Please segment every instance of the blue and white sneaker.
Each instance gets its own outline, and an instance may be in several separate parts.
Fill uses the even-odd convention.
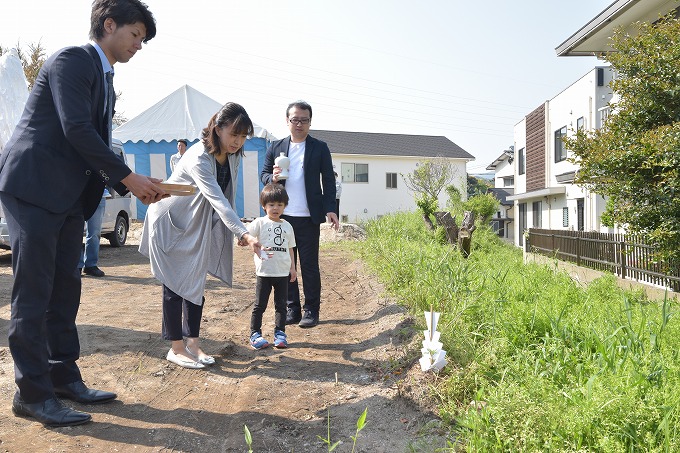
[[[288,347],[287,338],[285,332],[278,330],[275,332],[274,347],[283,349]]]
[[[251,335],[250,340],[250,344],[254,349],[258,350],[263,349],[269,346],[269,342],[264,338],[262,336],[259,332],[255,332]]]

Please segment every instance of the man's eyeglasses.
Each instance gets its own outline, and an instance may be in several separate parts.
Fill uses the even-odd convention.
[[[308,124],[312,121],[311,120],[310,118],[290,118],[288,121],[293,124],[300,125],[304,125]]]

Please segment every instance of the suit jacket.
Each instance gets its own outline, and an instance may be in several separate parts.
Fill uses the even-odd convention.
[[[211,274],[231,286],[233,263],[233,233],[239,238],[248,231],[232,207],[234,203],[241,157],[238,153],[228,155],[231,179],[224,193],[220,188],[217,179],[215,157],[206,151],[200,141],[185,152],[167,181],[171,183],[190,184],[197,189],[193,196],[171,196],[149,206],[144,223],[139,249],[142,254],[149,257],[153,275],[176,294],[198,305],[202,305],[207,273]]]
[[[64,213],[82,198],[84,218],[89,218],[95,211],[101,199],[105,184],[110,186],[123,195],[128,190],[119,182],[132,172],[108,147],[108,130],[104,110],[105,95],[103,71],[100,58],[95,48],[90,44],[80,47],[67,47],[55,53],[43,64],[26,104],[22,117],[0,156],[0,191],[8,193],[19,199],[55,213]]]
[[[330,151],[326,143],[308,135],[305,142],[304,171],[305,190],[311,219],[315,223],[320,224],[326,222],[326,213],[335,211],[335,179],[331,155]],[[272,176],[274,160],[283,152],[287,157],[290,143],[290,136],[281,140],[275,141],[269,148],[266,153],[260,177],[262,183],[266,185],[272,181]],[[285,185],[286,181],[284,180],[279,182]]]

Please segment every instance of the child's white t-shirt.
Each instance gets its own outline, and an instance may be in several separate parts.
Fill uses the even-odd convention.
[[[255,219],[247,225],[248,231],[252,236],[257,237],[263,249],[267,248],[270,258],[264,261],[260,257],[254,256],[254,260],[256,268],[256,275],[268,277],[277,277],[288,276],[290,272],[291,262],[289,249],[296,246],[293,229],[290,223],[283,219],[277,222],[270,219],[266,215]]]

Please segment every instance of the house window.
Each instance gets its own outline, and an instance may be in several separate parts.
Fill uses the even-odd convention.
[[[519,150],[518,155],[518,175],[522,175],[526,173],[525,157],[525,148],[523,148]]]
[[[584,117],[581,117],[577,119],[577,131],[584,130],[585,128],[585,121]]]
[[[563,220],[563,227],[568,227],[569,225],[569,212],[568,207],[564,207],[562,208]]]
[[[503,177],[503,183],[504,187],[512,187],[514,184],[514,177],[510,176],[508,177]]]
[[[567,135],[567,130],[566,126],[562,127],[562,128],[555,131],[555,139],[554,143],[555,155],[555,163],[560,162],[565,160],[567,156],[567,151],[563,139]]]
[[[356,182],[368,182],[368,164],[341,163],[342,183],[349,182],[349,183]]]
[[[538,201],[532,203],[532,217],[533,227],[536,228],[541,228],[542,224],[541,219],[542,207],[542,203]]]
[[[386,173],[386,188],[389,189],[397,189],[397,173]]]

